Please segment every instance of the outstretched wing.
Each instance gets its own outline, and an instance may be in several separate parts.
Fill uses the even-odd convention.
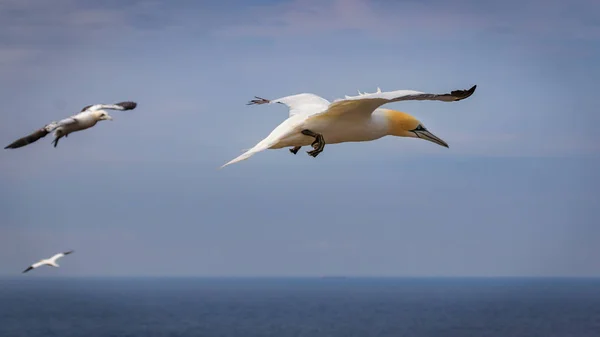
[[[71,250],[69,251],[56,254],[50,258],[50,260],[55,261],[60,258],[66,255],[70,254],[74,252],[75,251]]]
[[[455,90],[448,93],[439,94],[422,92],[411,90],[400,90],[387,92],[383,92],[379,89],[374,93],[361,93],[357,96],[348,96],[344,99],[335,100],[322,115],[333,116],[348,113],[370,114],[376,109],[385,104],[394,102],[414,100],[423,100],[449,102],[459,101],[469,97],[474,93],[477,86],[475,85],[467,90]]]
[[[39,267],[45,264],[46,264],[46,260],[41,260],[31,265],[21,273],[25,273],[31,270]]]
[[[59,127],[77,123],[77,119],[70,117],[59,121],[60,122],[52,122],[28,135],[18,139],[12,143],[6,146],[4,149],[14,149],[22,147],[37,141],[53,131]]]
[[[28,135],[18,139],[13,142],[5,147],[4,149],[14,149],[22,147],[35,142],[40,139],[44,137],[49,133],[50,133],[54,130],[61,125],[67,124],[72,120],[70,117],[59,122],[52,122]]]
[[[255,105],[277,103],[286,105],[289,109],[289,115],[290,117],[297,114],[301,114],[312,115],[326,110],[330,104],[330,102],[323,98],[317,95],[308,93],[302,93],[271,100],[270,100],[255,96],[256,99],[250,101],[247,105]]]
[[[352,100],[379,99],[384,100],[388,103],[392,102],[408,100],[429,100],[449,102],[462,100],[472,95],[475,91],[477,86],[475,85],[467,90],[454,90],[449,93],[439,94],[427,93],[411,90],[399,90],[387,92],[383,92],[378,87],[378,91],[374,93],[361,93],[357,96],[346,96],[345,99],[339,99],[335,101]]]
[[[44,137],[49,133],[51,132],[51,130],[49,131],[47,126],[40,129],[39,129],[28,135],[18,139],[13,142],[5,147],[4,149],[14,149],[22,147],[34,142]]]
[[[126,102],[121,102],[114,104],[103,104],[89,105],[85,107],[80,111],[83,112],[87,110],[90,111],[94,111],[104,109],[118,110],[122,111],[127,110],[132,110],[136,108],[137,107],[137,103],[130,101],[124,101]]]

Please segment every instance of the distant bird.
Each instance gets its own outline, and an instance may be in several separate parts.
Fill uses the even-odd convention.
[[[55,138],[52,142],[55,148],[62,137],[66,137],[71,133],[87,129],[93,127],[98,121],[107,120],[112,120],[112,118],[104,109],[118,110],[122,111],[127,110],[132,110],[136,108],[137,103],[128,101],[109,105],[103,104],[89,105],[83,108],[80,113],[64,119],[58,122],[53,121],[40,129],[30,134],[15,141],[3,149],[14,149],[22,147],[37,141],[53,131]]]
[[[53,267],[59,267],[59,266],[56,262],[58,259],[66,255],[70,254],[74,252],[75,251],[71,250],[66,252],[57,254],[48,259],[43,259],[38,262],[31,265],[21,273],[25,273],[33,269],[37,268],[41,266],[46,265]]]
[[[375,140],[388,135],[402,137],[408,137],[424,139],[445,147],[449,147],[446,142],[429,132],[419,120],[409,114],[379,107],[387,103],[412,100],[425,100],[449,102],[459,101],[469,97],[475,92],[476,85],[467,90],[457,90],[444,94],[435,94],[409,90],[400,90],[388,92],[383,92],[378,88],[376,93],[361,93],[357,96],[347,96],[343,99],[339,99],[331,103],[325,99],[314,94],[304,93],[271,100],[258,97],[247,105],[280,103],[286,105],[289,109],[289,117],[278,126],[264,139],[241,155],[222,166],[223,167],[246,159],[259,152],[269,149],[279,149],[285,147],[291,147],[290,152],[296,154],[302,146],[311,145],[314,149],[306,152],[314,158],[323,151],[326,143],[331,144],[346,142],[358,142]]]

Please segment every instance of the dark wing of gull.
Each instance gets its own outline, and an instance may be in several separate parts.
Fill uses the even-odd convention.
[[[122,108],[121,110],[132,110],[136,108],[137,107],[137,103],[130,101],[126,101],[124,102],[120,102],[115,104],[115,106],[123,107]]]
[[[32,143],[44,137],[49,133],[53,131],[57,128],[61,126],[65,126],[70,124],[77,123],[77,119],[70,117],[62,120],[58,122],[52,122],[30,134],[24,137],[18,139],[12,143],[6,146],[4,149],[14,149],[22,147]]]
[[[13,142],[5,147],[4,149],[14,149],[22,147],[35,142],[40,139],[44,137],[53,130],[49,129],[46,125],[46,127],[41,128],[28,135],[18,139]]]

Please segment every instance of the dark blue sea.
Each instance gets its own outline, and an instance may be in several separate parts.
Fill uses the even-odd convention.
[[[407,279],[316,278],[310,279],[222,278],[59,278],[17,277],[0,279],[0,337],[56,337],[83,336],[87,337],[228,336],[275,336],[279,337],[310,336],[350,337],[355,336],[476,337],[600,337],[600,279]]]

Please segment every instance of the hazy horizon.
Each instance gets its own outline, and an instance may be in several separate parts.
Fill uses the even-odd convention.
[[[5,274],[0,276],[0,280],[39,280],[82,279],[183,279],[206,280],[321,280],[325,281],[330,280],[396,280],[400,281],[419,280],[488,280],[490,281],[497,280],[579,280],[600,281],[600,276],[496,276],[475,276],[471,275],[451,276],[416,276],[406,275],[402,276],[384,275],[282,275],[260,275],[256,276],[250,275],[183,275],[172,274],[168,275],[99,275],[90,274],[80,275],[75,274],[69,275],[51,275],[47,274],[41,275],[28,275],[26,279],[20,274]]]

